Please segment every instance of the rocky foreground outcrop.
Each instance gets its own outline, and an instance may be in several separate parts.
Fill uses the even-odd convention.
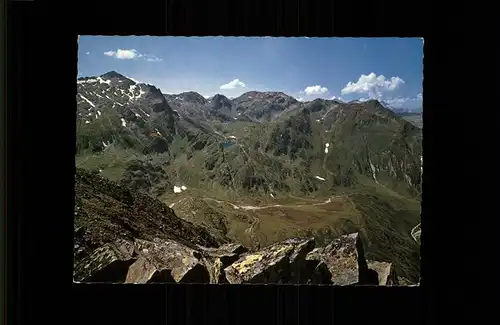
[[[341,236],[323,247],[317,247],[314,238],[293,238],[253,251],[235,243],[221,243],[204,228],[178,218],[172,210],[157,200],[141,193],[134,193],[96,175],[82,170],[77,170],[76,182],[74,272],[74,280],[78,282],[147,283],[222,283],[239,284],[248,283],[366,285],[388,285],[393,283],[393,272],[391,263],[372,261],[366,261],[363,244],[358,232]]]
[[[340,237],[325,247],[314,248],[316,242],[311,238],[295,238],[271,245],[253,253],[239,244],[224,244],[217,248],[198,247],[194,249],[172,240],[155,238],[151,241],[140,239],[130,241],[120,239],[98,248],[75,265],[74,274],[75,281],[82,282],[145,283],[226,283],[235,284],[254,283],[298,284],[369,285],[389,285],[393,275],[391,264],[383,262],[367,262],[364,257],[361,240],[358,234],[354,233]]]
[[[312,264],[324,264],[331,275],[330,279],[333,284],[341,285],[362,284],[377,284],[376,275],[368,267],[365,257],[363,243],[358,233],[355,233],[339,237],[326,246],[314,249],[305,258]]]
[[[289,239],[284,241],[267,247],[256,252],[249,253],[242,255],[239,259],[224,270],[228,282],[233,284],[248,283],[306,283],[312,271],[308,266],[306,262],[306,254],[313,249],[315,244],[314,239],[310,239]]]

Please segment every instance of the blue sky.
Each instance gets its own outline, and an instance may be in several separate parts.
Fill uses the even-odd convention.
[[[345,101],[372,98],[383,100],[393,106],[415,109],[421,107],[423,71],[423,40],[419,38],[320,38],[224,37],[157,37],[135,36],[81,36],[79,40],[78,66],[79,77],[99,75],[113,70],[139,81],[153,84],[165,93],[178,93],[186,91],[195,91],[207,97],[220,93],[230,97],[236,97],[249,90],[266,91],[281,91],[300,100],[311,100],[317,98],[339,98]]]

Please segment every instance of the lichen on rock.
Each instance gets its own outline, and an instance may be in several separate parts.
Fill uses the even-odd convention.
[[[331,275],[331,281],[336,285],[346,285],[363,284],[367,282],[368,273],[369,273],[364,254],[363,244],[358,233],[352,233],[352,234],[341,236],[333,241],[325,247],[316,248],[306,256],[306,261],[323,262],[326,266]]]
[[[314,239],[289,239],[264,248],[257,252],[245,254],[237,261],[225,269],[226,278],[231,283],[289,283],[294,282],[301,277],[301,272],[306,268],[305,257],[308,252],[314,248]]]
[[[224,244],[217,248],[207,248],[199,245],[200,253],[204,256],[203,258],[206,266],[210,274],[210,283],[226,283],[228,282],[224,273],[224,269],[239,259],[240,254],[243,254],[249,250],[242,245],[233,243]]]
[[[170,240],[155,239],[154,241],[149,241],[137,239],[135,242],[136,248],[142,258],[129,268],[127,276],[127,282],[136,283],[140,281],[146,282],[151,279],[156,272],[164,272],[169,273],[174,281],[178,283],[205,283],[209,282],[209,273],[206,266],[203,262],[200,253],[195,250]]]

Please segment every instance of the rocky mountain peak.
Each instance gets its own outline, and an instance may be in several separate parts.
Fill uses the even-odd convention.
[[[180,96],[183,100],[187,101],[194,102],[202,104],[205,104],[207,101],[203,96],[198,93],[193,91],[188,91],[190,92],[184,92],[178,95],[179,98]]]
[[[141,84],[142,88],[146,89],[151,95],[157,97],[158,99],[165,100],[164,96],[159,88],[156,87],[152,85],[147,84]]]
[[[216,94],[211,100],[211,103],[214,110],[219,110],[223,108],[226,108],[230,109],[232,105],[232,101],[225,96],[220,94]]]
[[[115,71],[110,71],[100,76],[101,79],[105,80],[109,80],[111,85],[115,86],[128,87],[131,85],[135,85],[137,83],[136,82]]]
[[[267,92],[251,91],[243,94],[232,101],[236,111],[240,115],[244,115],[255,121],[270,121],[274,119],[291,106],[298,103],[296,99],[281,92]]]
[[[141,152],[165,152],[175,131],[176,115],[168,104],[160,90],[153,85],[138,83],[113,70],[100,76],[93,76],[77,80],[77,99],[78,151],[90,149],[94,152],[99,152],[104,150],[112,144],[122,147],[135,149]]]
[[[291,102],[296,102],[298,101],[294,98],[282,92],[277,92],[271,91],[267,92],[255,91],[249,91],[236,98],[235,101],[254,100],[268,100],[272,101],[274,100],[278,100],[281,98],[285,99]]]
[[[127,78],[121,74],[113,70],[101,75],[102,78],[112,78],[129,79]]]
[[[374,111],[376,113],[385,115],[392,118],[396,118],[397,115],[396,115],[394,111],[380,101],[375,99],[371,99],[364,102],[363,101],[363,105],[366,109]]]
[[[217,94],[215,95],[210,99],[213,101],[225,101],[230,102],[231,100],[227,97],[221,94]]]

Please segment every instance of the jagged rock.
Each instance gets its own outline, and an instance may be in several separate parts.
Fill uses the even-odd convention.
[[[365,259],[363,245],[360,237],[358,233],[351,234],[342,236],[334,240],[325,247],[316,248],[307,255],[306,260],[312,262],[325,263],[331,275],[331,281],[336,285],[371,284],[373,282],[373,274],[368,269],[367,263]]]
[[[224,270],[228,282],[233,284],[246,283],[298,283],[300,279],[308,277],[307,270],[307,266],[305,262],[305,258],[308,252],[312,250],[315,244],[314,239],[289,239],[279,243],[269,246],[257,252],[245,254],[239,259]]]
[[[244,253],[248,252],[248,249],[243,246],[239,244],[230,243],[222,245],[218,248],[208,248],[200,246],[199,247],[203,255],[205,255],[204,260],[206,266],[210,274],[210,283],[226,283],[228,282],[225,276],[224,269],[239,259],[239,256]]]
[[[87,257],[81,260],[74,268],[74,280],[78,282],[124,282],[129,266],[135,261],[136,257],[133,243],[129,241],[119,239],[114,242],[106,244],[96,249]]]
[[[207,268],[203,262],[201,254],[195,250],[170,240],[155,239],[154,241],[149,241],[137,239],[135,242],[135,248],[141,258],[137,259],[130,267],[127,274],[126,281],[128,283],[165,282],[190,283],[208,283],[210,277]]]
[[[157,270],[153,263],[143,256],[141,256],[130,266],[126,275],[125,283],[136,283],[138,284],[147,283],[157,271]]]
[[[394,280],[394,270],[392,266],[392,263],[386,262],[371,261],[367,261],[368,267],[371,270],[373,270],[377,272],[378,280],[378,285],[390,285]]]

